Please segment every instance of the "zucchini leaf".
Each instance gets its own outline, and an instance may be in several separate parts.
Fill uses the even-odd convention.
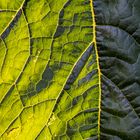
[[[140,137],[140,105],[139,101],[140,89],[140,34],[139,30],[140,16],[140,5],[139,0],[71,0],[11,0],[1,0],[0,3],[0,140],[81,140],[85,139],[90,140],[138,140]]]

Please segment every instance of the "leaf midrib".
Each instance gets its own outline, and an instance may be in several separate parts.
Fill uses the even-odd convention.
[[[93,41],[95,49],[96,57],[97,66],[98,72],[99,87],[99,96],[98,109],[99,107],[98,114],[98,139],[100,140],[100,128],[101,114],[101,72],[99,62],[99,56],[97,47],[96,36],[96,25],[95,16],[94,9],[93,0],[90,0],[90,4],[92,16],[93,26]]]

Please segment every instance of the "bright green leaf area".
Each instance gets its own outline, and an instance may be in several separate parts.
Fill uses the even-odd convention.
[[[71,140],[79,140],[94,137],[96,138],[98,134],[98,126],[99,82],[95,50],[93,44],[93,20],[90,1],[80,0],[38,0],[19,0],[4,0],[0,2],[0,32],[1,36],[0,41],[0,119],[0,140],[50,140],[54,139]]]

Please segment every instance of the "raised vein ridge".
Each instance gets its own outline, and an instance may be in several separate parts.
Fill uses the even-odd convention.
[[[95,47],[96,59],[98,72],[99,84],[99,102],[98,109],[99,107],[98,114],[98,139],[100,139],[100,124],[101,116],[100,118],[101,114],[101,72],[99,62],[99,56],[97,47],[96,36],[96,23],[95,18],[94,7],[93,2],[94,1],[90,0],[91,12],[92,12],[93,26],[93,42]]]

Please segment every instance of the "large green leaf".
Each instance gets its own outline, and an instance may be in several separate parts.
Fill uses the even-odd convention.
[[[140,105],[139,101],[140,97],[140,40],[140,4],[139,0],[84,0],[5,0],[1,0],[0,3],[0,91],[0,140],[68,140],[80,140],[84,139],[93,140],[140,140]]]

